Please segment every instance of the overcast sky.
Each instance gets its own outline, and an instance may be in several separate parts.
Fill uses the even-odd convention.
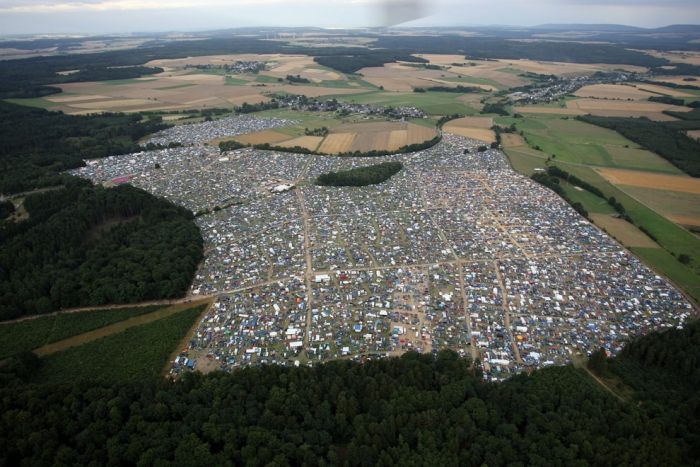
[[[69,33],[101,33],[203,30],[247,26],[289,26],[360,27],[381,25],[382,17],[377,0],[0,0],[0,34]],[[700,24],[700,0],[426,0],[431,6],[425,10],[425,18],[405,24],[411,26],[534,25],[546,23],[615,23],[651,27],[672,24]],[[407,2],[418,0],[393,0]]]

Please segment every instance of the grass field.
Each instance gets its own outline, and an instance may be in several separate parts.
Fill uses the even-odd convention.
[[[0,359],[20,352],[33,350],[46,344],[55,342],[118,322],[156,311],[161,307],[155,306],[139,307],[69,313],[40,317],[23,321],[4,323],[0,324]]]
[[[206,305],[201,305],[151,323],[130,328],[122,332],[42,358],[42,365],[33,377],[33,381],[44,383],[57,383],[88,379],[92,380],[121,381],[142,378],[157,377],[168,362],[170,356],[203,311]]]
[[[698,303],[700,303],[700,276],[689,268],[677,261],[678,260],[663,249],[635,248],[631,248],[633,252],[654,268],[670,279],[681,288]]]
[[[359,94],[327,96],[330,98],[336,98],[338,101],[389,106],[414,106],[421,109],[429,115],[448,115],[457,114],[472,115],[477,113],[476,109],[468,105],[460,100],[460,94],[435,92],[416,93],[412,92],[392,92],[374,91]]]
[[[548,116],[534,118],[527,118],[516,123],[518,129],[523,131],[527,140],[532,147],[538,146],[544,152],[551,155],[556,155],[556,160],[573,163],[604,167],[632,169],[674,174],[683,174],[680,170],[661,157],[649,151],[642,149],[616,132],[572,119],[564,119]]]

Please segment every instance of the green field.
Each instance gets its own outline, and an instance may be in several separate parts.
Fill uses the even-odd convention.
[[[258,74],[255,78],[255,81],[259,83],[269,84],[270,83],[277,83],[279,82],[278,78],[271,76],[262,74]]]
[[[616,212],[612,206],[606,200],[595,195],[587,191],[565,182],[562,182],[561,185],[567,196],[573,203],[580,202],[589,213],[608,214],[615,214]]]
[[[16,99],[6,99],[3,101],[18,105],[29,106],[27,107],[44,108],[49,109],[52,107],[60,106],[60,103],[54,102],[49,101],[44,98],[20,98]],[[66,95],[65,93],[61,95]]]
[[[42,317],[21,321],[4,323],[0,324],[0,359],[22,352],[32,350],[47,344],[55,342],[137,316],[153,312],[162,307],[156,306],[139,307],[66,313]]]
[[[632,251],[655,269],[667,277],[694,299],[696,303],[700,303],[700,276],[679,262],[675,257],[671,255],[663,249],[649,248],[631,248]]]
[[[336,98],[338,101],[365,104],[369,104],[385,106],[415,106],[430,115],[449,115],[457,113],[467,115],[477,114],[477,110],[465,104],[459,100],[460,94],[435,92],[415,93],[404,93],[377,91],[364,93],[351,95],[341,95],[327,96],[328,99]]]
[[[154,88],[157,90],[170,90],[184,88],[194,86],[196,85],[193,83],[182,83],[184,84],[180,84],[169,86],[158,88]]]
[[[632,186],[625,185],[621,185],[620,189],[648,206],[657,212],[663,215],[673,216],[673,215],[694,217],[700,220],[700,195],[691,193]]]
[[[227,75],[225,78],[224,84],[227,85],[245,85],[249,84],[249,81],[247,80],[242,79]]]
[[[551,155],[556,155],[556,159],[572,163],[607,167],[641,170],[673,174],[683,174],[680,170],[661,157],[649,151],[642,149],[616,132],[572,119],[562,119],[557,117],[547,116],[535,118],[526,118],[516,123],[517,128],[523,131],[526,139],[531,146],[540,148],[544,152]]]
[[[40,368],[32,377],[33,381],[39,383],[65,383],[80,380],[101,380],[113,382],[140,379],[158,376],[166,365],[170,356],[207,305],[202,305],[150,323],[130,328],[122,332],[50,355],[42,359]]]

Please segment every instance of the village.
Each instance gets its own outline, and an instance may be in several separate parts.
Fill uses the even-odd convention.
[[[433,148],[410,154],[370,158],[303,155],[245,148],[225,153],[206,143],[213,139],[291,124],[283,119],[264,120],[245,116],[166,130],[151,140],[165,144],[176,141],[187,145],[95,160],[72,172],[98,183],[129,183],[176,202],[199,214],[196,220],[205,241],[205,257],[190,291],[193,297],[212,296],[217,300],[200,322],[190,342],[173,363],[171,372],[224,370],[259,364],[308,365],[325,360],[382,358],[410,351],[429,353],[448,348],[481,362],[485,379],[500,380],[526,369],[570,362],[576,353],[589,353],[602,347],[614,355],[629,338],[658,329],[682,326],[696,311],[678,290],[575,211],[555,193],[514,172],[499,149],[477,150],[484,143],[448,134]],[[384,184],[358,188],[321,187],[312,183],[319,174],[400,159],[405,168]]]

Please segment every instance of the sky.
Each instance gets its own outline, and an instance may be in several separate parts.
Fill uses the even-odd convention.
[[[50,33],[114,33],[176,31],[198,31],[250,26],[370,27],[382,25],[385,20],[379,0],[0,0],[0,35]],[[405,4],[402,8],[393,4],[392,9],[402,19],[424,17],[404,24],[410,26],[535,25],[549,23],[612,23],[648,27],[655,27],[673,24],[700,24],[700,0],[388,0]],[[424,2],[419,14],[415,5],[420,1]]]

